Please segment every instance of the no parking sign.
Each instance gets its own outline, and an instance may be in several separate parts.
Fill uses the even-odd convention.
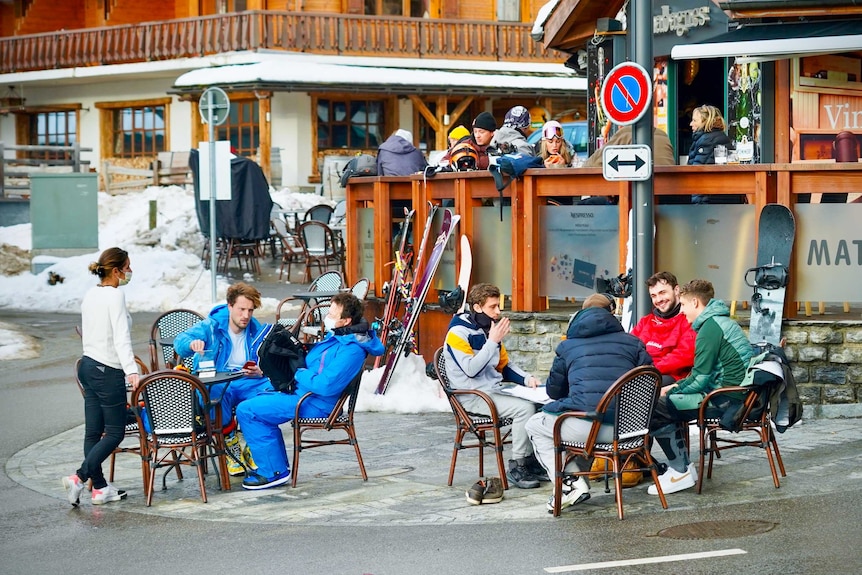
[[[601,105],[609,119],[614,123],[621,126],[633,124],[641,118],[649,108],[652,96],[652,84],[650,76],[644,68],[638,64],[631,62],[624,62],[614,67],[607,75],[601,87],[600,96]]]

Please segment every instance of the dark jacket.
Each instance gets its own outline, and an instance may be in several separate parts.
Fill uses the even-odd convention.
[[[568,328],[567,339],[558,345],[547,383],[547,393],[554,401],[545,405],[544,410],[554,413],[576,410],[592,412],[609,387],[621,376],[635,367],[654,364],[644,345],[637,337],[626,333],[618,320],[605,308],[589,308],[578,313]],[[606,422],[612,421],[613,414],[610,410],[606,416]]]
[[[729,150],[731,146],[731,140],[723,130],[717,129],[710,132],[698,131],[693,134],[693,138],[688,157],[688,165],[698,165],[715,164],[714,151],[715,146],[719,145],[723,145]]]
[[[377,163],[377,174],[387,176],[405,176],[423,171],[427,165],[427,161],[421,152],[410,142],[397,135],[393,134],[378,148]]]

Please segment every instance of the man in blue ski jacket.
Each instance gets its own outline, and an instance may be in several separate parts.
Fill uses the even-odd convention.
[[[290,468],[280,425],[293,419],[298,400],[310,391],[314,395],[302,404],[300,416],[304,418],[328,417],[345,388],[361,369],[368,354],[378,356],[383,354],[384,347],[363,316],[364,303],[349,292],[333,296],[328,316],[323,320],[328,333],[322,341],[313,346],[306,357],[306,368],[300,368],[295,375],[296,388],[293,394],[270,391],[241,403],[237,409],[237,418],[257,467],[257,472],[249,475],[243,482],[243,488],[251,490],[266,489],[287,483],[290,477]]]
[[[196,373],[204,352],[211,352],[217,372],[243,371],[246,376],[223,383],[209,385],[210,398],[220,399],[223,426],[228,426],[233,416],[233,409],[243,401],[273,389],[270,379],[265,377],[258,364],[258,350],[270,329],[269,324],[262,324],[252,317],[255,310],[261,306],[260,294],[257,289],[243,282],[239,282],[230,286],[227,291],[227,304],[219,304],[211,310],[209,317],[202,322],[177,335],[174,340],[174,349],[180,357],[194,356],[194,368]],[[243,475],[244,469],[240,463],[241,455],[239,439],[234,432],[226,439],[228,448],[234,456],[228,459],[228,470],[231,475]]]

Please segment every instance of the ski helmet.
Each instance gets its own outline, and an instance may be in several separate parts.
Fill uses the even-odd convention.
[[[453,147],[450,156],[450,164],[457,171],[461,171],[476,170],[478,162],[478,153],[470,141],[469,140],[459,142]]]

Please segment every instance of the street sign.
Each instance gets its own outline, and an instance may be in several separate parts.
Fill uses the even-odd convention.
[[[614,67],[607,75],[601,87],[600,94],[601,105],[609,119],[615,124],[622,126],[633,124],[643,116],[650,107],[652,95],[652,86],[651,77],[643,67],[633,62],[624,62]]]
[[[602,148],[602,157],[603,175],[606,180],[611,181],[617,180],[638,181],[648,180],[652,174],[652,158],[651,147],[644,145],[610,145]]]
[[[212,125],[220,125],[224,123],[228,117],[230,110],[230,102],[228,96],[221,88],[215,87],[210,87],[202,93],[199,103],[199,110],[203,123],[212,123]]]

